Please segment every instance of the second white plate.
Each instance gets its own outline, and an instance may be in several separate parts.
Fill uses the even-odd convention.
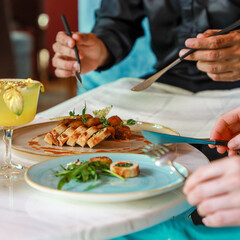
[[[130,127],[133,134],[129,140],[107,140],[102,142],[95,147],[91,149],[88,147],[83,148],[79,146],[72,147],[65,145],[63,147],[57,146],[52,146],[45,142],[44,139],[45,135],[50,131],[56,126],[57,122],[48,122],[46,123],[41,123],[19,128],[14,130],[12,147],[15,150],[27,153],[40,155],[45,156],[56,157],[72,155],[89,153],[108,152],[119,153],[130,152],[137,153],[141,153],[141,149],[148,144],[151,144],[141,135],[141,130],[145,130],[158,132],[170,134],[175,135],[180,135],[175,131],[159,124],[154,124],[143,122],[139,122],[135,125]]]

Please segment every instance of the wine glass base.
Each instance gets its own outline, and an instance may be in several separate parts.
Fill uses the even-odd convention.
[[[0,179],[4,179],[15,178],[23,177],[25,173],[26,169],[26,168],[18,164],[13,164],[9,165],[0,165]]]

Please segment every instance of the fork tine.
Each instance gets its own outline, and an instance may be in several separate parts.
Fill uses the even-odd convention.
[[[170,150],[167,146],[160,144],[157,145],[151,144],[146,146],[141,150],[144,152],[154,160],[156,165],[159,166],[161,166],[167,164],[185,180],[186,180],[186,177],[177,169],[173,163],[174,159],[176,158],[176,154]]]
[[[170,152],[170,149],[165,146],[166,145],[161,145],[159,144],[161,149],[165,151],[166,152]]]

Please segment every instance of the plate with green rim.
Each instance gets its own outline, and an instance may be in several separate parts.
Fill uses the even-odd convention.
[[[181,186],[184,182],[182,177],[168,165],[159,167],[155,165],[151,158],[149,156],[141,154],[125,153],[89,153],[91,154],[86,154],[67,156],[53,159],[39,163],[29,168],[25,175],[25,180],[29,185],[38,190],[49,193],[57,197],[64,197],[83,201],[96,202],[122,202],[143,199],[165,193]],[[83,183],[72,180],[68,183],[64,185],[62,189],[58,191],[57,186],[60,178],[55,176],[54,172],[62,170],[60,165],[66,166],[68,163],[76,161],[78,159],[81,161],[88,161],[91,157],[106,156],[112,159],[113,162],[118,161],[131,161],[139,164],[140,173],[137,177],[127,178],[123,181],[118,178],[110,176],[103,176],[96,182],[97,186],[88,191],[84,191],[91,183],[91,181]],[[175,161],[175,165],[181,173],[187,177],[189,173],[186,167]]]

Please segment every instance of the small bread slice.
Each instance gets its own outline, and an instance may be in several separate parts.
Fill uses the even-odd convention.
[[[95,133],[98,132],[99,129],[96,126],[92,126],[79,136],[76,142],[76,143],[82,147],[84,147],[87,143],[88,139]]]
[[[44,139],[44,141],[45,141],[51,145],[56,144],[54,145],[59,145],[58,140],[57,141],[58,136],[64,132],[67,128],[67,126],[66,125],[62,123],[63,124],[56,125],[58,126],[54,128],[49,132],[51,133],[47,133]]]
[[[70,146],[74,147],[79,136],[84,133],[87,129],[85,126],[82,125],[78,127],[72,134],[67,141],[67,143],[66,144]]]
[[[110,136],[111,136],[111,133],[108,128],[105,128],[103,129],[98,132],[87,141],[88,146],[91,148],[92,148]]]
[[[110,170],[125,178],[135,177],[139,175],[140,171],[139,168],[139,164],[134,162],[128,161],[116,161],[118,162],[113,162],[110,166]]]
[[[75,129],[74,127],[69,127],[69,129],[68,127],[66,131],[64,131],[60,136],[59,135],[57,139],[59,143],[59,146],[63,146],[65,143],[70,137],[73,133],[74,133]]]

